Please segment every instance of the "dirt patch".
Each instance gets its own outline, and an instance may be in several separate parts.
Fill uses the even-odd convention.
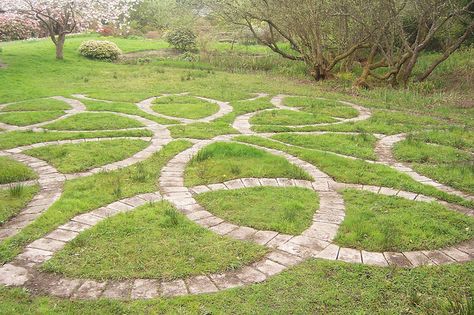
[[[2,62],[0,59],[0,69],[3,69],[8,67],[8,65],[3,63]]]

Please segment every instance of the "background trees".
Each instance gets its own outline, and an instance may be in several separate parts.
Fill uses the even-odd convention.
[[[63,49],[67,34],[78,32],[87,28],[109,23],[122,22],[128,18],[131,8],[140,0],[3,0],[0,4],[0,9],[16,13],[38,22],[47,32],[56,47],[56,59],[63,59]]]

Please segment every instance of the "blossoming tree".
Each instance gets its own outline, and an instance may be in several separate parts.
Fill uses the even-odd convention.
[[[56,47],[56,59],[63,59],[63,49],[67,34],[81,31],[85,29],[111,23],[123,23],[128,19],[130,11],[140,0],[0,0],[0,10],[20,14],[33,20],[38,21],[41,25],[46,30]]]

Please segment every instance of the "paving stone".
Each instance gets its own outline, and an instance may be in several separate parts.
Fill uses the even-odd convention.
[[[253,264],[253,267],[257,269],[267,275],[270,276],[277,274],[281,272],[286,269],[286,266],[280,264],[271,260],[267,259]]]
[[[188,293],[185,282],[182,280],[177,280],[173,281],[167,282],[162,282],[161,285],[162,291],[162,295],[166,297],[180,296],[188,294]]]
[[[159,294],[159,288],[160,284],[157,280],[139,279],[138,279],[134,281],[131,293],[131,299],[149,299],[157,297]]]
[[[286,252],[280,251],[272,251],[271,253],[267,255],[268,259],[270,259],[273,261],[285,266],[292,266],[302,261],[302,258],[295,255],[292,255]]]
[[[187,215],[188,219],[195,221],[210,217],[214,216],[209,212],[207,211],[196,211],[198,212],[193,212]]]
[[[267,276],[261,272],[251,267],[247,266],[246,266],[242,268],[237,272],[236,271],[236,276],[243,282],[247,284],[253,283],[257,283],[262,282],[266,280]]]
[[[398,192],[398,190],[396,190],[389,188],[385,187],[381,187],[380,192],[379,190],[379,194],[381,194],[389,196],[395,196]]]
[[[219,190],[227,190],[227,187],[223,184],[209,184],[211,185],[206,185],[208,186],[210,190],[214,191]]]
[[[275,237],[278,235],[278,232],[270,231],[259,231],[253,235],[251,239],[256,243],[261,245],[265,245]]]
[[[260,178],[259,180],[262,186],[278,187],[278,183],[276,179],[264,178]]]
[[[102,207],[100,208],[90,212],[92,214],[100,217],[107,218],[115,215],[119,213],[120,213],[120,211],[115,209],[113,209],[106,207]]]
[[[210,190],[207,186],[203,185],[201,186],[197,186],[192,188],[191,190],[196,194],[200,194],[202,193],[209,192]]]
[[[54,253],[55,252],[32,248],[25,248],[25,250],[21,254],[17,256],[18,259],[36,263],[42,263],[50,259]]]
[[[242,181],[245,187],[254,187],[261,186],[260,181],[258,179],[254,178],[244,178],[246,179],[242,179]]]
[[[344,215],[340,215],[332,213],[322,212],[317,212],[313,218],[314,221],[318,221],[321,222],[334,224],[338,225],[342,223],[345,217]]]
[[[86,280],[72,295],[73,300],[74,299],[95,299],[99,298],[106,285],[106,282],[99,282],[91,280]]]
[[[132,285],[130,281],[122,281],[118,282],[109,282],[106,287],[102,294],[102,297],[114,299],[125,299],[129,298],[131,290],[131,285]]]
[[[95,225],[104,219],[103,217],[96,216],[92,214],[86,213],[87,214],[82,214],[75,217],[71,220],[81,223],[86,224],[93,226]]]
[[[255,229],[247,227],[240,227],[230,232],[228,235],[229,236],[239,240],[248,240],[257,232]]]
[[[209,217],[195,221],[198,224],[204,227],[208,227],[207,228],[215,226],[225,221],[217,217],[213,216],[210,217]]]
[[[449,247],[451,248],[446,248],[442,250],[442,252],[455,260],[455,261],[460,262],[466,262],[471,260],[471,258],[468,254],[457,249],[453,247]]]
[[[90,225],[77,222],[73,221],[71,221],[59,227],[60,229],[72,231],[77,232],[82,232],[92,227]]]
[[[277,178],[277,182],[279,186],[284,187],[290,187],[294,186],[294,184],[292,180],[291,179],[283,178]]]
[[[313,222],[313,225],[309,228],[311,229],[306,230],[302,235],[307,237],[319,239],[325,241],[332,241],[335,237],[338,231],[339,227],[338,225],[334,224],[327,223],[321,222]]]
[[[293,236],[291,235],[281,234],[279,234],[266,244],[266,246],[273,248],[276,248],[284,244],[290,240]]]
[[[59,297],[65,298],[69,298],[76,289],[77,288],[81,285],[81,281],[77,279],[73,279],[73,280],[63,278],[56,282],[52,283],[50,287],[49,288],[49,293],[54,296]]]
[[[468,254],[469,254],[474,257],[474,239],[471,240],[466,242],[464,242],[456,246],[457,248],[458,249]]]
[[[221,274],[216,274],[210,275],[210,277],[216,286],[221,290],[233,288],[241,286],[245,284],[233,273],[225,273]]]
[[[339,253],[340,247],[334,244],[330,244],[325,248],[314,256],[316,258],[318,258],[330,260],[337,260],[338,255]]]
[[[347,248],[340,248],[339,254],[338,256],[338,260],[350,263],[362,263],[362,256],[360,251],[355,249]]]
[[[311,182],[304,180],[293,180],[295,186],[296,186],[313,190],[313,186]]]
[[[409,252],[403,252],[403,255],[409,260],[411,264],[415,267],[426,265],[434,265],[434,263],[425,255],[420,251],[411,251]]]
[[[211,280],[211,279],[206,276],[196,276],[186,280],[186,283],[188,287],[190,293],[193,294],[209,293],[218,291],[218,289]]]
[[[424,202],[432,202],[436,200],[435,198],[425,196],[421,195],[418,195],[415,200],[417,201]]]
[[[112,210],[116,210],[119,212],[126,212],[132,209],[133,209],[133,207],[122,202],[118,201],[108,205],[107,208],[114,209]]]
[[[143,205],[147,203],[147,201],[138,197],[133,197],[125,199],[124,198],[123,202],[135,208]]]
[[[45,238],[41,238],[26,246],[29,248],[34,248],[52,252],[54,252],[58,251],[64,247],[66,243],[61,241]]]
[[[407,268],[412,266],[411,262],[401,253],[393,252],[384,252],[384,255],[386,259],[390,265],[395,265],[395,266]]]
[[[383,254],[384,253],[374,252],[362,251],[364,250],[361,251],[362,256],[362,260],[364,264],[369,265],[386,267],[387,265],[388,267],[388,263]]]
[[[210,230],[211,230],[220,235],[225,235],[238,228],[239,226],[225,222],[223,222],[219,224],[210,228]]]
[[[442,252],[438,250],[434,250],[430,251],[422,251],[428,258],[436,264],[438,265],[449,264],[455,262],[453,259]]]
[[[326,181],[317,181],[312,183],[312,186],[315,191],[328,191],[329,189],[329,183]]]
[[[229,189],[240,189],[245,187],[243,183],[242,183],[240,179],[235,179],[237,180],[233,180],[225,182],[224,185]]]
[[[415,200],[415,199],[418,195],[419,194],[403,191],[399,191],[401,192],[398,192],[397,196],[410,200]]]
[[[322,247],[319,249],[311,248],[292,242],[293,238],[291,240],[279,246],[278,249],[285,252],[302,257],[308,257],[313,256],[320,252],[326,246]]]
[[[0,284],[8,286],[20,286],[28,281],[29,277],[27,269],[20,267],[15,266],[11,264],[6,264],[0,267]]]

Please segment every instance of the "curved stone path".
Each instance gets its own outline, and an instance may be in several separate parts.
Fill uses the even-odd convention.
[[[146,299],[161,296],[171,296],[215,292],[226,289],[260,282],[310,257],[381,266],[415,267],[425,265],[437,265],[474,260],[474,240],[438,250],[403,252],[371,252],[338,246],[333,241],[345,216],[345,206],[340,191],[347,188],[359,189],[421,202],[437,202],[469,216],[474,216],[474,210],[454,205],[425,196],[384,187],[338,183],[314,166],[288,153],[255,145],[245,144],[284,158],[307,172],[315,180],[311,181],[282,178],[246,178],[188,188],[184,184],[184,170],[189,161],[204,147],[212,143],[233,141],[234,135],[225,135],[209,140],[193,140],[193,146],[173,157],[161,171],[159,182],[160,192],[142,194],[121,200],[75,217],[43,237],[32,242],[13,261],[0,267],[0,284],[25,287],[34,293],[81,299],[109,298],[116,299]],[[120,281],[99,281],[80,279],[70,279],[40,271],[38,267],[61,249],[81,232],[116,214],[130,211],[149,202],[163,201],[170,202],[189,219],[218,234],[239,240],[253,242],[269,248],[269,253],[256,262],[236,270],[217,274],[203,275],[169,281],[161,281],[154,279],[135,279]],[[112,170],[132,165],[148,158],[172,140],[168,129],[157,123],[138,116],[113,112],[115,114],[142,122],[154,135],[148,138],[132,137],[58,141],[31,145],[0,151],[0,155],[9,156],[33,168],[39,175],[40,192],[20,214],[0,228],[0,240],[16,233],[35,219],[60,197],[64,180],[90,175],[102,170]],[[287,235],[272,231],[263,231],[227,222],[204,209],[194,198],[195,194],[224,189],[240,189],[257,186],[291,187],[296,186],[314,190],[320,196],[320,206],[315,213],[310,227],[299,235]],[[149,147],[129,158],[86,172],[65,176],[43,161],[21,154],[25,150],[41,146],[90,141],[103,141],[123,138],[150,140]],[[371,163],[384,163],[406,173],[415,172],[395,162],[391,153],[393,145],[403,139],[404,135],[388,136],[375,135],[380,139],[376,148],[380,161]],[[139,108],[152,115],[178,121],[183,124],[198,122],[210,122],[231,112],[232,108],[229,103],[199,98],[219,105],[220,109],[216,114],[199,120],[189,120],[161,115],[151,110],[151,105],[155,97],[136,104]],[[232,127],[243,133],[269,137],[274,134],[258,134],[251,131],[250,119],[262,110],[237,117]],[[358,110],[359,116],[349,119],[340,119],[336,122],[310,125],[331,125],[368,119],[372,114],[369,109],[347,102],[340,102]],[[59,97],[73,107],[65,116],[69,116],[86,111],[85,106],[78,100]],[[278,109],[300,110],[283,105],[284,95],[278,95],[270,101]],[[35,130],[48,122],[24,127],[20,130]],[[252,101],[269,95],[261,93],[246,101]],[[75,98],[96,100],[76,93]],[[301,134],[321,134],[330,132],[301,132]],[[414,175],[415,180],[425,183],[418,176]],[[464,194],[466,199],[472,200],[472,196]],[[436,183],[434,187],[448,188]],[[5,128],[7,132],[18,128]]]

